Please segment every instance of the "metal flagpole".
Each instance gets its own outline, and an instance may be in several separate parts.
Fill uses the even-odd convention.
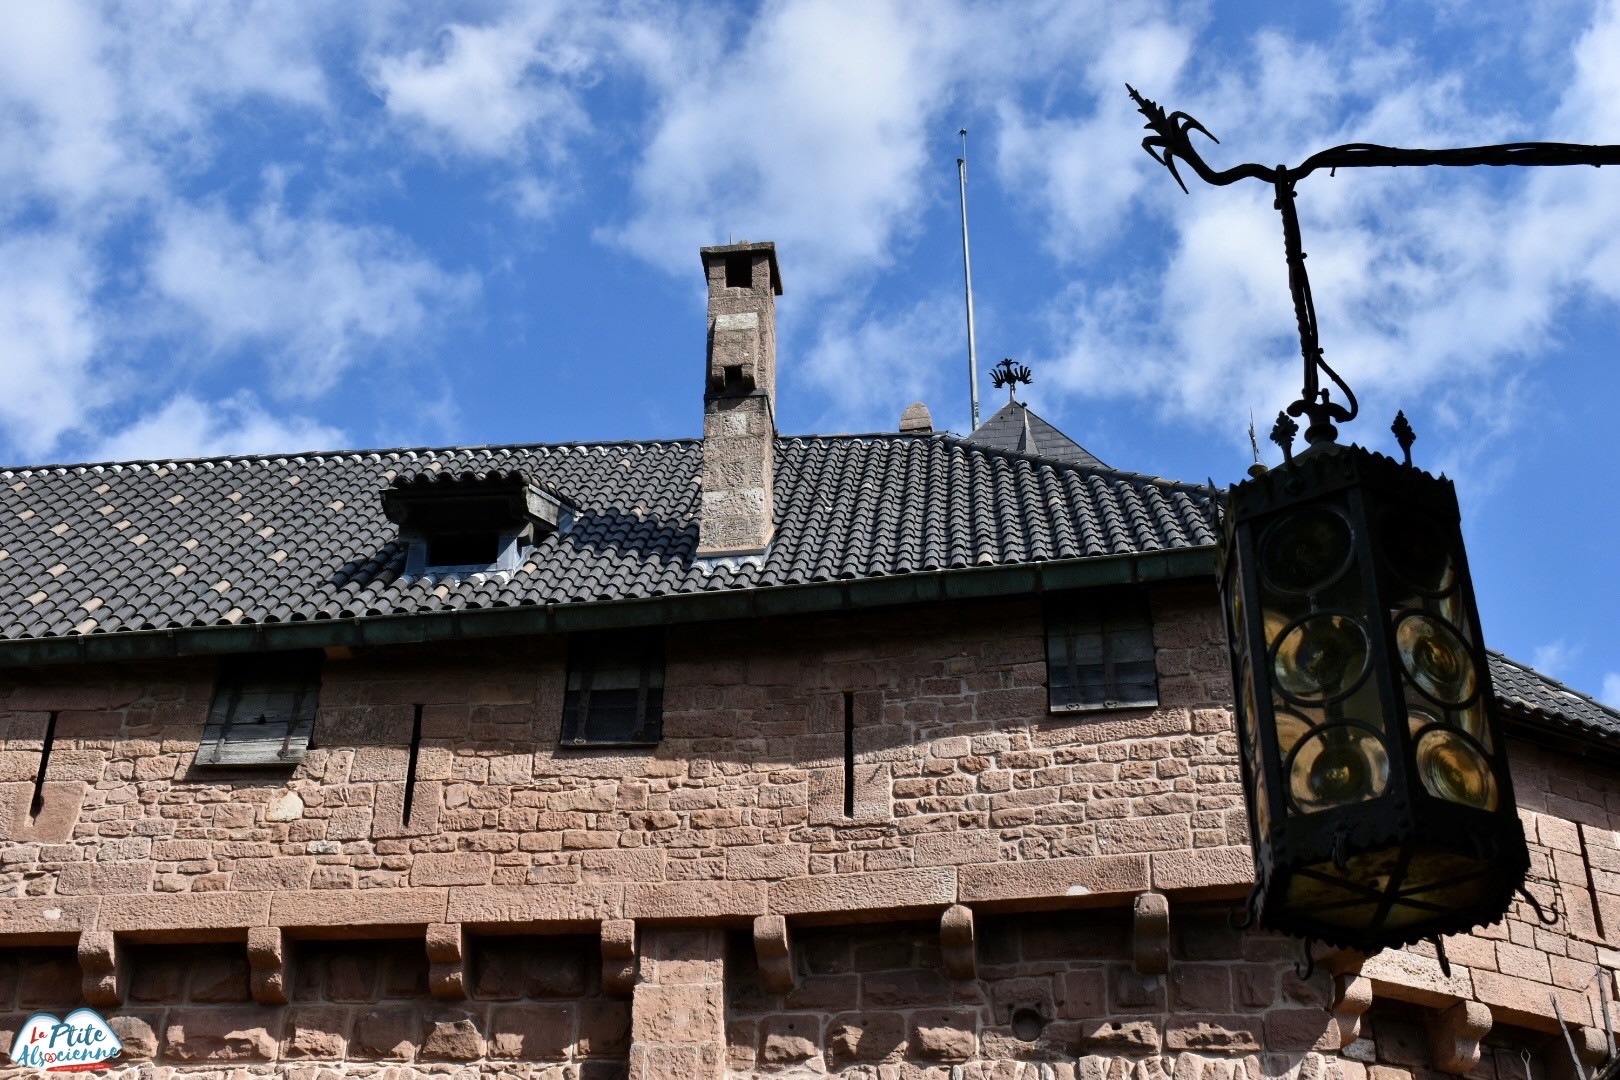
[[[966,195],[966,173],[967,129],[959,130],[962,141],[962,156],[958,158],[959,182],[965,286],[972,429],[979,427],[979,395],[977,383],[975,330]]]

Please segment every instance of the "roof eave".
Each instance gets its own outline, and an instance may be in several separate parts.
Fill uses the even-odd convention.
[[[1110,585],[1214,581],[1214,546],[1203,546],[1138,553],[933,571],[890,576],[620,600],[441,611],[281,623],[178,628],[0,641],[0,668],[164,659],[191,656],[331,647],[353,647],[535,635],[640,626],[877,609],[963,600],[1000,598]]]

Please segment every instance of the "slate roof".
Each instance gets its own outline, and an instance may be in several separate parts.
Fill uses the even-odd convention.
[[[1210,489],[991,449],[942,434],[780,438],[776,463],[776,537],[763,559],[704,564],[695,559],[702,444],[697,441],[400,450],[32,468],[0,471],[0,640],[387,615],[517,605],[569,604],[1204,547],[1217,539]],[[381,494],[395,478],[422,472],[519,472],[574,507],[572,527],[541,540],[518,571],[444,580],[404,576],[405,546],[382,510]]]
[[[1025,404],[1014,400],[1004,406],[966,437],[967,441],[1003,450],[1030,454],[1091,468],[1107,468],[1103,463],[1083,447],[1043,419]]]
[[[1488,651],[1493,688],[1496,698],[1510,713],[1531,721],[1545,723],[1578,736],[1596,736],[1608,740],[1620,740],[1620,712],[1521,663],[1498,653]]]

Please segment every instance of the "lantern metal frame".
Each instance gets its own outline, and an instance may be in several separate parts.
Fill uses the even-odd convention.
[[[1219,141],[1190,114],[1166,111],[1126,85],[1152,133],[1141,145],[1187,191],[1177,160],[1214,187],[1252,178],[1273,185],[1305,371],[1300,397],[1279,414],[1271,438],[1283,449],[1284,463],[1272,471],[1257,463],[1227,494],[1219,573],[1231,649],[1240,758],[1257,868],[1249,915],[1267,928],[1364,952],[1433,938],[1446,967],[1441,937],[1501,919],[1517,890],[1547,920],[1523,884],[1530,860],[1514,798],[1502,724],[1494,700],[1453,484],[1412,465],[1413,430],[1402,413],[1393,427],[1403,461],[1337,442],[1337,425],[1355,419],[1361,410],[1350,385],[1323,359],[1295,203],[1297,182],[1321,169],[1418,166],[1548,166],[1620,164],[1620,146],[1537,142],[1432,150],[1359,143],[1331,147],[1293,167],[1246,164],[1219,171],[1206,164],[1190,140],[1193,131]],[[1293,454],[1298,417],[1307,418],[1304,452]]]

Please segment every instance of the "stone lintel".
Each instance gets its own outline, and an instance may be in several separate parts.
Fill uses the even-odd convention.
[[[1029,862],[980,864],[961,867],[957,872],[960,885],[956,899],[977,906],[990,903],[1009,908],[1048,906],[1099,906],[1115,904],[1150,888],[1149,858],[1145,854],[1089,857],[1068,857]]]
[[[714,921],[741,922],[766,913],[765,889],[762,883],[747,881],[695,881],[626,885],[624,896],[624,916],[635,921],[684,922]]]
[[[933,911],[957,901],[957,870],[947,867],[799,877],[771,883],[769,887],[769,911],[774,914],[798,916],[852,912],[868,918],[883,919],[896,913]]]
[[[78,959],[82,973],[82,996],[87,1003],[98,1008],[109,1008],[123,1005],[124,990],[117,939],[110,930],[87,930],[80,934],[77,950]]]
[[[334,891],[277,892],[271,896],[268,923],[297,931],[299,937],[327,936],[321,931],[344,930],[354,937],[415,936],[428,924],[446,922],[447,890],[442,888],[405,888]],[[366,932],[380,928],[383,932]]]
[[[957,903],[946,909],[941,918],[940,933],[943,965],[948,976],[959,981],[976,977],[976,956],[975,929],[972,908]]]
[[[1153,975],[1164,974],[1169,971],[1169,902],[1162,893],[1144,892],[1137,895],[1133,903],[1133,966],[1138,973]]]
[[[600,927],[600,945],[603,966],[602,985],[604,992],[614,996],[629,996],[634,992],[638,971],[636,925],[633,920],[604,920]]]
[[[16,898],[0,899],[0,945],[13,946],[68,944],[76,942],[82,930],[95,928],[101,900],[98,896],[76,897]]]
[[[1152,890],[1176,894],[1178,899],[1215,899],[1245,897],[1252,888],[1255,875],[1252,849],[1247,846],[1226,846],[1210,848],[1157,852],[1150,855]]]
[[[272,905],[272,893],[185,893],[181,894],[131,894],[102,896],[95,928],[116,932],[132,941],[153,942],[243,941],[250,927],[269,925]]]
[[[1478,1001],[1459,1001],[1453,1005],[1430,1015],[1428,1023],[1432,1064],[1436,1070],[1462,1076],[1473,1070],[1481,1060],[1481,1041],[1490,1031],[1492,1024],[1492,1011]]]
[[[458,1001],[467,998],[466,945],[464,928],[462,923],[434,923],[427,926],[425,932],[425,946],[429,964],[429,988],[435,998],[446,1001]]]
[[[561,885],[458,887],[450,890],[445,921],[463,923],[474,929],[502,933],[530,931],[559,932],[595,930],[600,922],[621,918],[624,906],[624,887],[616,883],[583,886]]]
[[[781,915],[763,915],[755,918],[753,925],[753,937],[761,983],[768,990],[774,993],[788,993],[796,987],[796,979],[787,919]]]
[[[251,990],[254,1001],[262,1005],[282,1005],[288,1002],[285,940],[281,928],[272,926],[249,927],[247,939],[247,954],[251,972]]]

